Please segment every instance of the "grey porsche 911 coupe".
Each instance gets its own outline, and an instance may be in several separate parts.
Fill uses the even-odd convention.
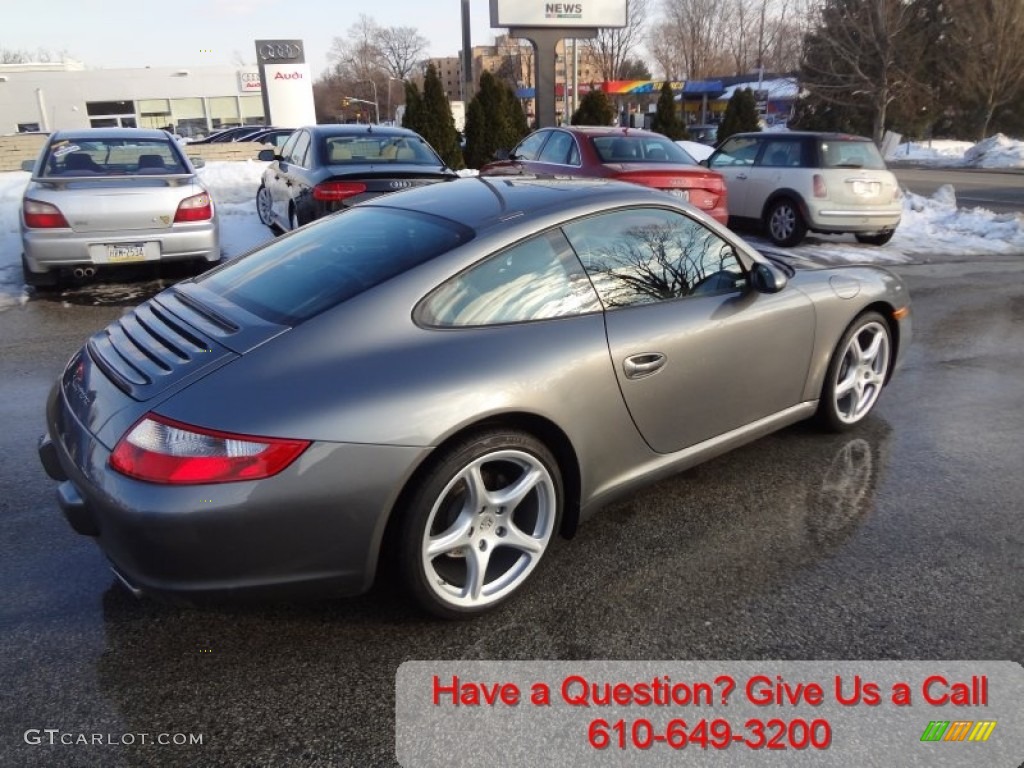
[[[72,358],[50,394],[39,456],[58,486],[58,502],[75,531],[95,538],[122,582],[134,592],[194,596],[253,590],[350,594],[368,590],[380,568],[394,566],[419,605],[446,618],[490,610],[522,589],[557,535],[568,536],[596,509],[631,490],[797,421],[814,417],[828,430],[849,430],[869,415],[910,340],[909,294],[898,276],[868,265],[798,270],[763,255],[701,212],[661,192],[618,181],[472,177],[381,197],[306,226],[236,260],[166,290],[99,332]]]

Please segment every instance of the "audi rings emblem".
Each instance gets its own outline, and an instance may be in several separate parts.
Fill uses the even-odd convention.
[[[391,181],[389,184],[390,188],[394,189],[398,189],[409,188],[415,185],[410,181]]]
[[[264,60],[292,60],[298,58],[302,55],[302,49],[299,45],[283,42],[267,43],[260,46],[259,51],[260,57]]]
[[[247,83],[260,83],[260,77],[258,72],[243,72],[239,74],[242,82]]]

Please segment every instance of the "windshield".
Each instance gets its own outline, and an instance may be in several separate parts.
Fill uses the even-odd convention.
[[[48,149],[41,172],[41,177],[120,176],[183,174],[189,173],[176,149],[172,145],[170,139],[133,139],[71,138],[54,142]]]
[[[448,220],[403,209],[365,206],[354,208],[311,224],[198,278],[196,282],[255,314],[272,322],[294,325],[334,306],[472,239],[472,231]]]
[[[823,168],[861,168],[873,170],[885,170],[887,167],[881,154],[874,143],[869,140],[853,140],[831,139],[820,141],[820,148]]]
[[[326,164],[335,165],[378,163],[397,163],[439,166],[444,164],[425,141],[417,137],[395,136],[374,136],[364,134],[356,136],[336,136],[323,139],[321,148]]]
[[[664,162],[684,163],[691,165],[697,164],[692,157],[674,142],[663,136],[632,135],[593,136],[592,141],[602,162],[645,162],[649,163]]]

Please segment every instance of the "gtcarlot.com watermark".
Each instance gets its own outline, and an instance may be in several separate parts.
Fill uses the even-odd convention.
[[[147,732],[103,733],[72,732],[54,728],[26,729],[23,737],[26,744],[33,745],[100,746],[133,746],[138,745],[179,746],[203,745],[204,735],[191,733],[151,733]]]

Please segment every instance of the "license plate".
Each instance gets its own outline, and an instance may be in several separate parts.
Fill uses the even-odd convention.
[[[671,189],[667,191],[673,196],[687,202],[689,201],[689,194],[687,190],[681,189]]]
[[[120,262],[141,261],[146,259],[145,244],[132,244],[128,245],[107,245],[107,256],[109,262]]]
[[[859,181],[853,181],[853,193],[859,196],[875,196],[879,194],[881,190],[881,186],[880,182],[875,182]]]

